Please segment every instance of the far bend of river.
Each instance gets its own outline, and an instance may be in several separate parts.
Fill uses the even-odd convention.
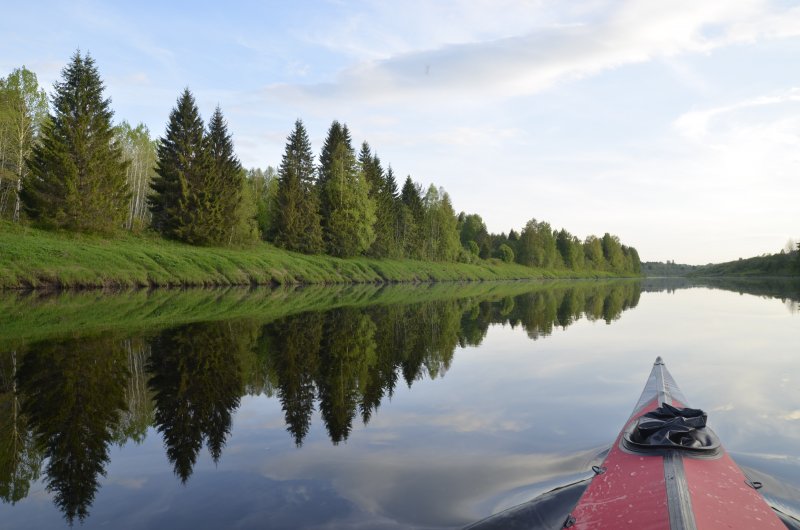
[[[114,294],[87,292],[52,295],[0,293],[0,529],[118,528],[133,529],[300,528],[457,528],[584,476],[615,437],[638,398],[656,355],[662,356],[692,405],[709,411],[709,422],[738,463],[776,478],[786,486],[781,508],[800,513],[800,284],[780,282],[690,283],[678,280],[648,281],[452,284],[241,290],[138,291]]]

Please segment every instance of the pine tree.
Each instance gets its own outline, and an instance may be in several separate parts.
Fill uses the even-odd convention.
[[[21,195],[24,208],[28,216],[42,225],[91,232],[107,232],[121,226],[125,218],[129,196],[126,180],[126,163],[123,158],[121,147],[113,141],[114,133],[109,99],[103,99],[103,85],[93,59],[87,54],[84,58],[77,51],[62,72],[62,81],[56,83],[53,104],[54,115],[44,124],[41,142],[34,146],[29,161],[30,177],[24,181]]]
[[[159,141],[157,175],[150,184],[153,192],[149,199],[153,227],[165,237],[179,239],[193,243],[207,243],[213,239],[213,233],[208,230],[220,213],[209,201],[211,187],[208,182],[213,173],[213,163],[207,145],[203,122],[193,96],[187,87],[181,95],[170,115],[166,135]]]
[[[314,169],[313,156],[310,141],[302,121],[296,120],[294,129],[287,139],[286,148],[278,172],[278,179],[274,217],[275,243],[283,248],[308,253],[321,252],[323,247],[322,230],[319,212],[319,200],[314,187]]]
[[[363,174],[357,170],[355,156],[350,141],[350,136],[346,126],[333,122],[326,140],[321,157],[319,190],[322,204],[323,232],[327,252],[332,255],[344,257],[351,257],[365,252],[374,241],[375,203],[369,196],[369,186]]]

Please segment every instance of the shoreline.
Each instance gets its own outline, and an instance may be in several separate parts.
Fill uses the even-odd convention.
[[[308,255],[286,251],[265,243],[243,248],[197,247],[167,240],[151,235],[118,234],[110,237],[49,231],[2,222],[0,226],[0,291],[109,289],[256,286],[419,283],[463,281],[641,278],[640,275],[620,274],[609,271],[556,269],[539,269],[493,259],[474,263],[434,262],[405,259],[378,259],[363,257],[345,259],[322,255]]]

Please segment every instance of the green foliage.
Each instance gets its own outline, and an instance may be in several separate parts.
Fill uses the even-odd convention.
[[[697,266],[682,264],[677,264],[673,261],[669,260],[665,262],[645,262],[641,264],[641,270],[646,277],[681,277],[689,275]]]
[[[241,246],[252,245],[260,239],[260,231],[258,221],[259,212],[253,188],[246,179],[246,172],[241,170],[242,181],[241,193],[239,201],[234,207],[232,218],[230,225],[230,237],[228,243],[234,245]]]
[[[126,181],[131,194],[125,224],[127,229],[141,229],[150,224],[150,213],[147,207],[147,196],[150,190],[150,184],[155,176],[155,170],[157,162],[157,143],[151,138],[149,129],[145,125],[140,123],[134,128],[126,120],[115,128],[115,143],[121,146],[124,159],[128,162],[126,173]]]
[[[402,250],[397,240],[397,233],[399,218],[399,196],[396,182],[390,166],[385,173],[378,155],[373,155],[368,144],[364,141],[358,160],[358,165],[361,173],[369,185],[369,197],[374,202],[376,211],[376,218],[373,228],[375,235],[375,239],[369,249],[368,254],[375,257],[402,257]]]
[[[199,245],[218,245],[253,241],[256,233],[256,208],[250,195],[243,200],[245,180],[243,169],[233,150],[233,143],[221,111],[217,106],[206,132],[193,96],[186,88],[171,113],[165,137],[159,142],[157,177],[152,183],[153,194],[150,198],[150,207],[153,217],[153,227],[164,236]]]
[[[573,236],[562,228],[557,234],[556,239],[556,245],[563,263],[565,267],[575,270],[582,270],[584,267],[584,259],[585,259],[583,246],[578,238]]]
[[[613,236],[608,233],[605,233],[602,239],[601,243],[603,251],[603,255],[606,262],[611,268],[613,270],[624,270],[625,266],[625,259],[619,239],[617,236]]]
[[[583,246],[584,246],[585,262],[590,269],[594,270],[605,270],[607,267],[607,263],[605,259],[601,242],[596,236],[590,235],[585,239]]]
[[[401,228],[402,206],[398,186],[391,166],[389,166],[384,174],[383,184],[377,199],[376,244],[385,257],[390,257],[394,258],[403,257],[403,246],[401,238]]]
[[[29,217],[44,226],[64,228],[70,230],[90,232],[109,232],[121,226],[125,218],[129,195],[126,179],[127,164],[124,160],[121,146],[114,142],[114,130],[111,123],[112,114],[109,99],[103,99],[103,85],[93,60],[88,54],[83,58],[78,51],[62,72],[62,81],[56,83],[53,104],[54,115],[44,124],[41,141],[33,147],[29,161],[30,175],[23,184],[22,197],[24,208]]]
[[[422,254],[425,259],[436,261],[455,261],[461,248],[457,226],[458,222],[450,201],[449,195],[443,190],[431,185],[428,190],[423,201],[424,214],[421,233],[422,239]]]
[[[405,256],[416,258],[423,256],[423,237],[422,233],[425,213],[422,200],[421,188],[411,180],[408,175],[401,190],[398,228],[399,240]]]
[[[517,261],[527,266],[547,268],[557,267],[561,265],[560,257],[556,245],[556,241],[551,228],[549,224],[545,222],[537,222],[534,218],[526,224],[520,235],[517,250]]]
[[[21,194],[22,184],[28,175],[28,161],[33,145],[37,142],[42,127],[48,116],[47,94],[39,87],[36,74],[23,67],[14,69],[6,78],[0,78],[0,218],[9,218],[19,222],[21,209]]]
[[[209,242],[214,244],[251,243],[257,238],[256,209],[253,196],[245,188],[245,173],[240,162],[234,153],[233,142],[220,108],[217,107],[209,123],[207,139],[213,169],[207,181],[209,189],[209,199],[218,215],[209,221]]]
[[[322,226],[327,253],[335,256],[350,257],[364,253],[374,243],[375,203],[369,196],[370,188],[364,174],[358,171],[347,127],[333,122],[326,140],[321,158],[320,175],[320,190],[323,218]]]
[[[289,136],[278,173],[278,181],[275,208],[275,244],[286,249],[312,254],[322,251],[322,230],[319,209],[319,199],[314,188],[314,156],[311,152],[311,144],[302,121],[297,120],[294,125],[294,130]]]
[[[781,253],[759,256],[728,262],[695,267],[688,272],[688,276],[693,277],[740,276],[773,276],[777,277],[784,276],[800,276],[800,250],[788,253]]]
[[[165,237],[190,242],[205,242],[209,234],[195,233],[195,230],[202,230],[202,224],[194,228],[198,221],[209,220],[212,212],[207,210],[208,204],[202,202],[208,193],[206,182],[211,173],[212,161],[206,146],[204,126],[193,96],[187,87],[182,93],[170,114],[165,136],[159,141],[157,175],[153,180],[151,185],[153,193],[148,199],[153,228]]]
[[[501,259],[506,263],[512,263],[514,260],[514,253],[511,247],[506,244],[502,244],[499,248]]]
[[[255,218],[259,233],[261,239],[274,241],[276,228],[278,181],[276,169],[268,165],[266,171],[256,168],[252,168],[247,171],[247,184],[250,189],[250,194],[253,198],[256,210]]]
[[[475,242],[479,250],[476,254],[480,253],[480,248],[488,241],[489,235],[485,223],[479,214],[466,214],[462,212],[458,218],[458,227],[461,244],[467,248],[471,247],[470,242]]]

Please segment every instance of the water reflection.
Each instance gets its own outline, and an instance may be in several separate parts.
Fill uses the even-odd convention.
[[[205,443],[214,461],[218,462],[231,427],[232,413],[239,405],[243,387],[239,356],[242,351],[249,351],[252,346],[252,332],[242,326],[224,322],[190,324],[162,332],[151,341],[151,354],[147,367],[155,410],[154,423],[157,430],[162,434],[168,458],[174,467],[175,474],[185,483],[191,474],[199,452]]]
[[[47,488],[53,493],[54,501],[70,522],[76,517],[81,520],[86,517],[99,485],[99,476],[103,475],[120,410],[125,409],[124,391],[128,373],[125,352],[120,341],[109,338],[89,338],[91,339],[51,341],[36,345],[35,350],[25,355],[17,377],[22,414],[26,417],[35,444],[46,459],[45,472]]]
[[[16,351],[12,351],[0,358],[0,497],[4,502],[14,504],[27,496],[32,482],[39,478],[43,456],[43,452],[37,446],[32,433],[28,426],[28,418],[22,410],[20,396],[17,385],[18,355]]]
[[[65,337],[47,311],[54,310],[47,299],[37,300],[31,319],[42,321],[54,336],[30,340],[20,317],[5,338],[6,353],[0,353],[0,497],[12,504],[26,497],[39,475],[68,522],[87,517],[108,464],[111,444],[143,443],[150,427],[158,432],[176,478],[186,484],[204,447],[215,462],[219,462],[229,439],[234,416],[245,395],[268,394],[280,402],[288,434],[298,447],[303,446],[317,412],[333,445],[347,441],[357,421],[368,424],[399,384],[410,387],[418,381],[443,377],[451,367],[456,348],[480,345],[492,324],[521,327],[531,339],[539,339],[583,319],[611,323],[639,302],[642,285],[635,281],[618,282],[572,282],[552,285],[520,284],[431,288],[352,288],[329,291],[190,293],[185,296],[134,293],[131,300],[96,300],[108,306],[102,317],[109,331]],[[195,315],[207,316],[219,306],[229,308],[235,319],[194,322]],[[180,314],[186,323],[166,327],[164,314],[174,321]],[[61,318],[84,318],[77,310]],[[126,332],[123,317],[136,323]],[[139,316],[131,319],[131,302]]]

